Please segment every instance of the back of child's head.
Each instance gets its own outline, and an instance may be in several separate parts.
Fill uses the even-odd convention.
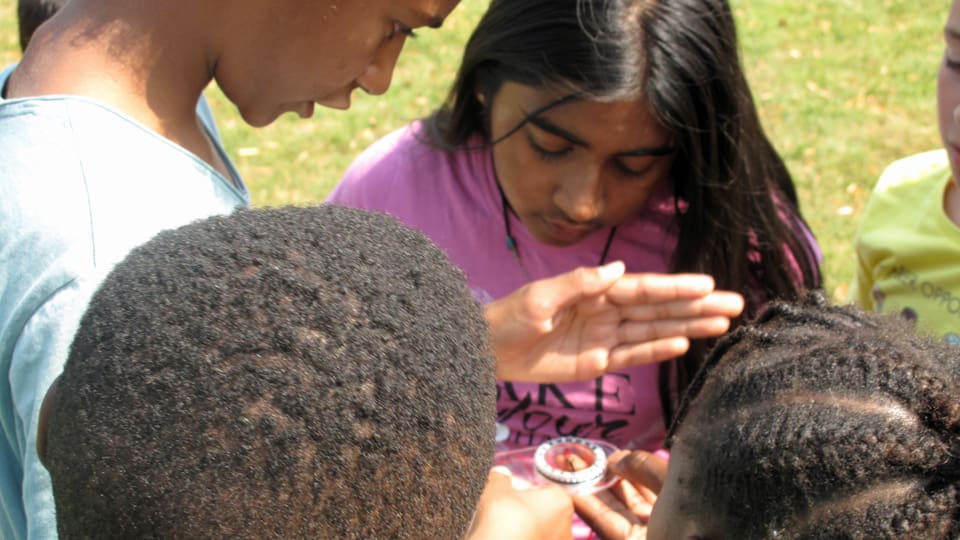
[[[881,318],[850,307],[829,306],[822,297],[812,297],[802,304],[774,303],[752,324],[740,328],[719,343],[687,394],[668,444],[688,464],[684,491],[697,497],[697,512],[714,517],[731,538],[956,538],[960,531],[960,368],[958,350],[914,334],[898,320]]]
[[[44,460],[52,476],[60,537],[269,538],[457,538],[465,532],[483,487],[493,452],[495,381],[485,323],[458,270],[428,240],[384,215],[333,206],[245,210],[162,233],[130,254],[106,279],[82,320],[51,409]]]
[[[67,0],[18,0],[17,9],[19,35],[21,51],[25,50],[34,33],[38,27],[60,9],[65,4]]]

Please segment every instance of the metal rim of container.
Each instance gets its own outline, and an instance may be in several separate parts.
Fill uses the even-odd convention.
[[[575,437],[561,437],[544,442],[537,447],[534,456],[534,464],[537,471],[542,475],[550,480],[564,484],[580,484],[597,481],[602,478],[606,468],[607,457],[605,452],[596,444],[586,439]],[[546,459],[547,453],[553,448],[563,444],[575,444],[586,447],[594,453],[594,461],[590,466],[578,471],[564,471],[550,465]]]

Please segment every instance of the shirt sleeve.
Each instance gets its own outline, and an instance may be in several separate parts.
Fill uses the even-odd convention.
[[[46,392],[52,382],[61,372],[69,352],[70,345],[92,290],[92,285],[86,285],[80,280],[74,280],[64,285],[42,303],[25,324],[16,341],[11,359],[9,381],[17,428],[18,449],[23,463],[22,499],[27,528],[27,539],[48,539],[57,537],[54,500],[49,474],[40,461],[36,450],[39,410]]]

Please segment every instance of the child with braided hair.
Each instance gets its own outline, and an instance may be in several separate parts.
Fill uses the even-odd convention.
[[[804,304],[774,303],[767,307],[754,323],[740,328],[718,344],[689,388],[667,441],[672,453],[664,480],[662,460],[640,451],[617,458],[613,470],[660,493],[649,519],[611,500],[579,498],[576,509],[606,538],[632,538],[644,531],[648,540],[736,538],[740,539],[791,538],[948,539],[960,536],[960,357],[951,346],[914,334],[903,320],[865,313],[853,307],[831,306],[820,296],[811,296]],[[622,511],[600,515],[607,504]]]

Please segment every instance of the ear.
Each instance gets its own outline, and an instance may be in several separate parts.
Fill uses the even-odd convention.
[[[51,385],[45,394],[42,402],[38,421],[36,447],[37,454],[42,464],[49,469],[46,456],[47,444],[47,429],[49,422],[49,418],[56,403],[60,379],[59,375]]]
[[[480,105],[485,109],[486,109],[488,105],[487,100],[487,96],[481,88],[479,83],[475,81],[473,91],[475,98]]]

